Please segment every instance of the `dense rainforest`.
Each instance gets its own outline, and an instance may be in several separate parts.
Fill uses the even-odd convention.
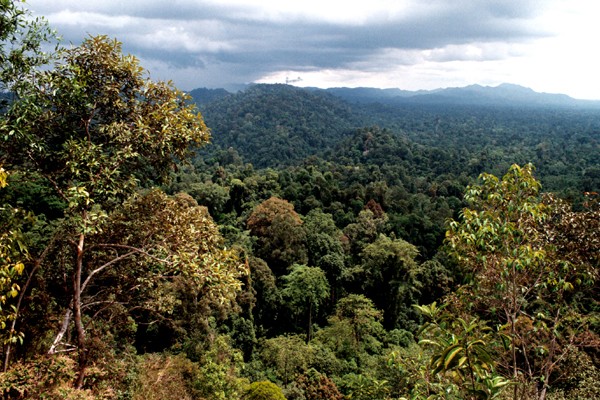
[[[600,109],[589,106],[536,101],[527,106],[502,98],[502,102],[410,101],[377,91],[303,89],[286,85],[254,85],[236,93],[202,88],[185,94],[168,83],[151,81],[135,57],[123,54],[119,41],[102,36],[86,38],[81,45],[45,53],[40,49],[55,35],[43,21],[30,19],[19,2],[3,1],[0,10],[2,108],[0,118],[0,323],[1,353],[0,391],[2,399],[288,399],[292,400],[491,399],[591,399],[600,397],[599,263],[600,259]]]

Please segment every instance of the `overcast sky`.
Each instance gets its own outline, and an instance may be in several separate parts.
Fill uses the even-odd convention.
[[[294,85],[326,87],[362,86],[413,90],[463,86],[471,84],[496,85],[505,82],[523,85],[542,92],[564,93],[576,98],[600,99],[599,0],[256,0],[28,0],[28,7],[37,15],[44,15],[67,43],[79,44],[86,35],[106,34],[123,42],[124,50],[138,57],[153,79],[173,80],[178,87],[185,90],[201,87],[232,89],[235,84],[255,82],[282,83],[300,78]]]

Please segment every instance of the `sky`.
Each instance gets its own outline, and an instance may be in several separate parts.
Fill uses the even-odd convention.
[[[188,90],[201,87],[235,89],[247,83],[290,83],[298,86],[329,87],[373,87],[411,90],[459,87],[475,84],[494,86],[503,83],[519,84],[541,92],[566,94],[579,99],[600,99],[600,54],[598,43],[600,36],[600,1],[592,0],[247,0],[28,0],[27,7],[37,16],[44,16],[63,39],[63,44],[78,44],[89,35],[105,34],[121,41],[125,52],[135,55],[154,80],[172,80],[178,88]]]

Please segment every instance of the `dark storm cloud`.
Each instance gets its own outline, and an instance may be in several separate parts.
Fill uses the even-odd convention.
[[[281,12],[275,14],[267,7],[259,8],[252,1],[241,4],[192,0],[156,1],[47,1],[36,0],[29,2],[32,10],[47,17],[68,42],[78,43],[88,34],[106,34],[116,37],[124,43],[125,50],[142,58],[148,68],[162,68],[185,86],[216,86],[253,81],[273,72],[284,70],[310,70],[346,68],[359,64],[366,70],[382,68],[386,52],[432,50],[432,57],[446,61],[459,60],[471,57],[456,46],[472,43],[520,43],[547,34],[538,30],[531,22],[545,2],[537,0],[506,1],[480,0],[463,1],[447,0],[415,2],[404,10],[391,13],[381,9],[359,21],[351,19],[345,21],[325,16]],[[488,49],[481,57],[503,57],[504,53]],[[389,62],[410,64],[415,61],[410,57],[400,57]],[[450,51],[438,52],[448,46],[455,46]]]

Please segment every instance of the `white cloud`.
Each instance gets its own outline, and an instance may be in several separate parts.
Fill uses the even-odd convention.
[[[284,82],[286,76],[302,76],[304,85],[397,87],[411,89],[459,86],[472,83],[491,84],[505,82],[518,83],[541,91],[566,93],[576,97],[600,99],[600,81],[596,77],[600,64],[596,41],[600,34],[596,19],[600,12],[600,3],[595,0],[373,0],[366,1],[332,0],[278,1],[270,0],[172,0],[168,2],[145,0],[112,1],[108,0],[29,0],[29,7],[48,18],[68,42],[76,43],[89,34],[107,34],[123,41],[123,47],[143,60],[156,78],[175,80],[184,90],[202,86],[215,87],[258,80]]]
[[[72,26],[102,28],[113,30],[117,30],[125,28],[129,28],[137,26],[139,22],[139,19],[134,17],[125,15],[117,16],[110,16],[96,12],[80,11],[63,10],[58,12],[46,15],[47,19],[58,26]]]

